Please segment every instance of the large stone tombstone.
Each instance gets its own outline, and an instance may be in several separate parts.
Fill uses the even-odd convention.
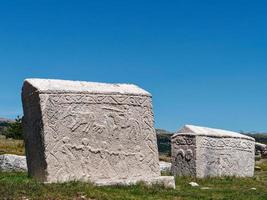
[[[172,136],[172,168],[171,170],[174,175],[183,176],[195,176],[200,178],[208,176],[227,176],[250,177],[254,176],[254,164],[255,140],[251,137],[246,136],[238,133],[223,130],[194,126],[190,125],[186,125],[176,134]]]
[[[22,94],[24,113],[24,126],[27,162],[29,175],[45,182],[61,182],[75,180],[90,181],[99,185],[124,184],[130,184],[142,181],[149,183],[162,183],[169,187],[174,187],[174,177],[160,177],[160,173],[152,107],[151,96],[148,92],[134,85],[124,84],[111,84],[71,81],[38,79],[28,79],[24,82]]]

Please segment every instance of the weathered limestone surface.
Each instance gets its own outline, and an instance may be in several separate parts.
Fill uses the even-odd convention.
[[[25,156],[21,156],[9,154],[3,154],[5,155],[0,155],[0,171],[27,171],[26,157]]]
[[[248,136],[233,132],[189,125],[186,125],[172,137],[172,174],[177,175],[194,176],[202,178],[208,176],[229,176],[250,177],[254,175],[254,164],[255,140]]]
[[[150,94],[144,90],[134,85],[124,84],[111,84],[71,81],[37,79],[28,79],[24,82],[22,94],[24,114],[24,124],[26,151],[28,170],[30,175],[44,182],[61,182],[73,180],[89,181],[101,185],[133,183],[150,180],[154,182],[157,180],[163,183],[170,181],[169,177],[160,177],[160,172],[152,106],[152,98]]]

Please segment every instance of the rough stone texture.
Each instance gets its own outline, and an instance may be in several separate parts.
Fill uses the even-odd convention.
[[[172,137],[172,172],[174,175],[203,177],[210,176],[229,176],[250,177],[254,175],[254,164],[255,140],[252,138],[238,133],[216,129],[186,125]]]
[[[71,81],[38,79],[28,79],[24,82],[22,94],[24,114],[24,125],[26,152],[29,175],[34,177],[44,182],[61,182],[73,180],[89,181],[101,185],[132,183],[140,181],[155,180],[160,180],[164,183],[164,177],[160,177],[160,172],[152,106],[152,99],[150,94],[142,89],[134,85],[124,84],[111,84]],[[166,177],[167,183],[170,178]]]
[[[134,179],[115,180],[105,181],[101,180],[97,181],[95,181],[95,184],[98,186],[117,185],[133,185],[139,183],[137,182],[142,182],[149,186],[157,184],[162,185],[167,188],[170,188],[175,189],[175,180],[173,176],[157,176],[159,177],[152,178]]]
[[[3,154],[5,155],[0,155],[0,171],[27,171],[26,157],[25,156],[21,156],[9,154]]]

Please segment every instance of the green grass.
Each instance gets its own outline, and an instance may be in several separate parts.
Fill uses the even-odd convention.
[[[255,177],[251,178],[233,178],[228,177],[220,178],[213,178],[199,179],[184,177],[176,178],[176,190],[165,189],[160,186],[147,187],[142,184],[141,183],[135,186],[119,186],[97,187],[89,183],[75,182],[56,184],[43,184],[35,181],[27,177],[26,173],[4,172],[0,172],[0,199],[80,199],[89,199],[112,200],[125,200],[129,199],[136,200],[141,199],[150,200],[157,200],[162,199],[167,200],[171,199],[176,200],[216,199],[221,200],[225,199],[242,200],[254,199],[261,200],[267,200],[267,171],[260,170],[262,171],[257,171]],[[195,188],[190,186],[188,183],[192,181],[196,182],[201,186]],[[200,187],[210,187],[210,190],[204,190]],[[251,190],[251,188],[256,188],[256,190]]]
[[[0,155],[3,154],[10,154],[23,155],[25,154],[25,150],[23,141],[22,140],[18,140],[10,139],[0,138]]]
[[[10,172],[0,172],[0,199],[56,199],[86,199],[109,200],[160,200],[191,200],[204,199],[227,200],[248,200],[252,199],[263,200],[267,200],[267,161],[262,161],[257,161],[257,165],[261,168],[255,172],[255,176],[252,178],[236,178],[232,177],[214,178],[198,179],[186,177],[176,177],[176,190],[166,189],[160,186],[147,187],[141,183],[134,186],[119,186],[97,187],[89,183],[75,182],[56,184],[44,184],[27,177],[26,173]],[[23,142],[18,140],[12,140],[0,139],[0,154],[7,153],[22,155],[24,154],[24,149]],[[201,186],[195,188],[190,186],[188,183],[192,181],[196,182]],[[161,154],[161,160],[168,160],[169,158],[166,154]],[[200,189],[203,187],[209,187],[210,189],[206,190]],[[251,190],[251,188],[256,188],[256,190]]]

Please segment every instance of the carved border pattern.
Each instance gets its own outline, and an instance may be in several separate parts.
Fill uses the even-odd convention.
[[[203,147],[205,148],[224,149],[236,149],[241,151],[245,151],[252,152],[254,144],[253,143],[253,142],[245,140],[232,138],[219,138],[221,139],[215,138],[205,137],[201,139],[200,143],[200,147],[203,148]]]
[[[55,103],[60,102],[60,104],[80,104],[78,103],[85,104],[102,104],[123,105],[140,106],[143,107],[152,107],[151,101],[151,97],[145,96],[139,96],[119,95],[110,95],[100,94],[96,95],[92,94],[77,93],[73,94],[67,94],[69,93],[65,94],[47,94],[49,95],[49,99],[52,103],[57,104]]]

